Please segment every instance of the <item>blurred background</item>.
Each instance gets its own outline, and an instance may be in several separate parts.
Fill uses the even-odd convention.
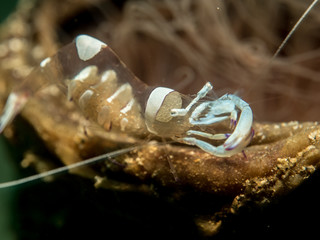
[[[0,16],[0,20],[1,22],[5,20],[10,13],[14,10],[18,1],[19,0],[3,0],[1,1]]]
[[[13,240],[18,238],[13,227],[15,221],[14,218],[16,209],[15,206],[16,193],[17,189],[12,188],[10,189],[3,189],[0,193],[0,239],[6,240]],[[0,182],[3,182],[19,178],[19,166],[12,153],[17,150],[12,149],[10,145],[4,137],[0,134]],[[18,0],[2,0],[0,10],[0,22],[3,23],[9,15],[10,13],[14,11]]]

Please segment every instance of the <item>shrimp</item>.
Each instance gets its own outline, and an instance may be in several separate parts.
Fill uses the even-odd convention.
[[[139,136],[150,133],[162,138],[170,138],[178,142],[196,146],[213,155],[221,157],[229,157],[244,150],[251,140],[254,132],[252,128],[253,114],[249,104],[237,96],[231,94],[227,94],[215,100],[201,101],[213,88],[210,82],[206,83],[193,100],[188,102],[182,94],[170,88],[148,86],[138,79],[106,44],[97,39],[87,35],[79,35],[73,42],[59,50],[54,56],[44,59],[40,64],[39,68],[33,71],[26,81],[9,95],[3,114],[0,119],[0,132],[4,129],[21,110],[29,98],[40,88],[44,81],[51,84],[57,82],[68,98],[76,103],[85,116],[96,122],[107,131],[120,131]],[[211,133],[213,125],[230,119],[229,132],[217,133]],[[219,145],[212,143],[221,141],[225,141]]]
[[[29,99],[42,88],[50,84],[57,84],[66,95],[67,99],[76,103],[85,116],[96,122],[107,131],[122,131],[139,136],[150,134],[160,137],[173,139],[175,141],[195,146],[213,155],[220,157],[229,157],[244,150],[250,142],[254,134],[253,125],[253,114],[249,104],[236,95],[228,94],[214,100],[207,100],[206,96],[213,90],[212,84],[208,81],[197,94],[195,98],[191,100],[173,89],[164,87],[151,87],[139,80],[125,65],[111,49],[108,45],[88,35],[79,35],[73,42],[60,49],[54,56],[44,59],[36,69],[32,71],[23,83],[14,89],[9,96],[3,112],[0,118],[0,133],[6,127],[23,108]],[[134,150],[139,147],[131,147],[103,155],[77,163],[26,178],[0,184],[0,188],[4,188],[14,186],[105,159],[111,158]],[[274,59],[283,48],[302,21],[319,0],[314,0],[295,25],[281,44],[273,57]],[[213,129],[215,125],[228,120],[230,121],[229,132],[216,133]],[[213,144],[223,140],[222,144]]]

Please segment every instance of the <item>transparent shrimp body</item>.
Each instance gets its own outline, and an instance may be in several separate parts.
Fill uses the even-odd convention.
[[[3,114],[0,119],[0,132],[7,125],[22,108],[29,98],[42,87],[50,84],[58,84],[67,96],[68,100],[74,101],[79,107],[85,116],[96,122],[108,131],[112,130],[123,131],[130,134],[141,135],[151,133],[160,137],[171,138],[176,141],[196,146],[213,155],[227,157],[242,151],[250,142],[253,134],[252,125],[252,111],[248,104],[235,95],[225,95],[214,101],[203,101],[204,97],[212,90],[212,86],[209,82],[198,92],[196,97],[192,100],[184,99],[182,94],[170,88],[158,87],[149,87],[132,74],[126,66],[106,44],[92,37],[85,35],[79,35],[73,42],[59,50],[55,55],[42,61],[39,67],[33,71],[27,79],[10,94]],[[229,119],[232,123],[227,133],[211,133],[215,125]],[[214,141],[223,141],[223,144],[217,145]]]
[[[198,95],[183,108],[183,104],[182,95],[172,89],[166,88],[157,88],[151,93],[147,102],[145,118],[147,126],[149,131],[157,135],[165,137],[169,136],[175,140],[187,144],[196,146],[213,155],[221,157],[228,157],[240,152],[251,142],[254,132],[252,128],[253,118],[252,110],[248,104],[237,96],[229,94],[227,94],[216,100],[210,101],[204,101],[200,102],[212,89],[212,85],[208,81],[204,86],[197,94]],[[217,124],[225,121],[230,119],[230,132],[222,133],[211,133],[210,130]],[[215,142],[224,141],[223,144],[217,145],[211,142]]]
[[[22,108],[30,96],[40,89],[49,84],[57,84],[67,96],[68,100],[74,101],[79,107],[85,116],[101,125],[104,129],[108,131],[112,129],[126,132],[132,134],[140,135],[147,132],[144,122],[140,101],[141,98],[148,87],[134,76],[124,64],[119,59],[113,51],[104,43],[92,37],[85,35],[79,35],[73,42],[60,49],[54,56],[47,58],[41,62],[40,66],[32,72],[28,78],[10,94],[3,114],[0,120],[0,132],[7,125]],[[136,96],[140,96],[139,100]]]

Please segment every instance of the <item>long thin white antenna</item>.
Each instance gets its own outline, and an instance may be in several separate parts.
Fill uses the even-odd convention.
[[[0,183],[0,189],[12,187],[27,183],[53,175],[64,172],[76,168],[86,165],[92,164],[104,159],[107,160],[115,157],[129,152],[133,150],[136,150],[146,145],[139,145],[141,146],[136,146],[125,148],[111,152],[94,157],[83,161],[68,165],[41,173],[27,177],[20,179],[2,183]]]
[[[278,48],[274,55],[273,54],[272,60],[276,58],[285,45],[288,41],[292,35],[296,30],[300,24],[309,13],[318,1],[319,0],[314,0],[311,5],[307,8],[303,14],[299,19],[291,30]]]

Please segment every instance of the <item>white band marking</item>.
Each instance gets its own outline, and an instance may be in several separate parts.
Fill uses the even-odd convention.
[[[100,52],[102,48],[107,46],[106,44],[98,40],[97,39],[87,35],[79,35],[76,39],[76,46],[79,57],[81,60],[86,61],[91,59]]]

